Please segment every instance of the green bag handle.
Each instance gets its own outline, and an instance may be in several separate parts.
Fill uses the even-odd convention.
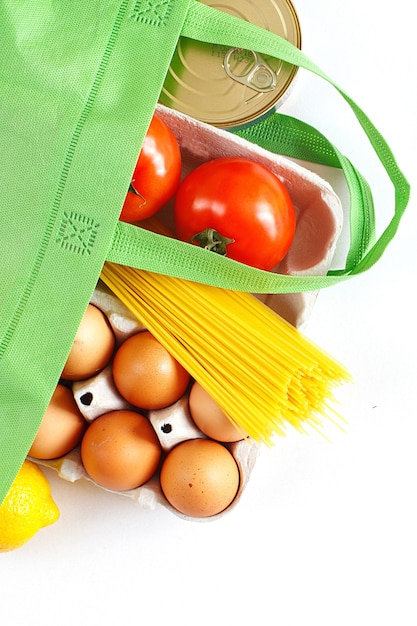
[[[183,242],[175,242],[174,246],[169,239],[125,223],[117,224],[112,247],[107,256],[109,261],[208,284],[214,284],[220,287],[255,293],[295,293],[320,289],[337,283],[363,271],[375,263],[395,234],[404,208],[397,212],[387,230],[375,244],[375,219],[372,195],[367,181],[342,154],[315,129],[297,119],[276,113],[261,122],[235,133],[273,152],[325,165],[341,168],[344,172],[351,196],[350,236],[350,248],[347,255],[345,269],[329,271],[326,276],[291,276],[263,271],[237,262]],[[373,253],[365,257],[367,250]]]
[[[276,113],[259,122],[234,133],[273,152],[342,169],[350,192],[350,245],[344,268],[330,271],[324,276],[290,276],[266,272],[179,242],[166,242],[164,237],[126,224],[118,224],[112,247],[108,254],[108,260],[159,272],[221,287],[257,293],[291,293],[321,289],[338,283],[367,270],[377,262],[394,236],[409,201],[410,187],[385,140],[360,107],[298,48],[279,36],[195,0],[191,3],[182,32],[182,36],[205,42],[255,50],[261,54],[275,57],[313,72],[334,86],[353,111],[381,162],[395,189],[394,215],[379,238],[375,242],[375,219],[372,194],[367,181],[346,157],[318,131],[300,120]]]

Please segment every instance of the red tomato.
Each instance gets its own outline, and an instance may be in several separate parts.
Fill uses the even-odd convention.
[[[179,185],[181,170],[181,155],[179,146],[175,136],[167,125],[158,117],[154,114],[146,135],[133,173],[131,185],[125,199],[119,220],[131,223],[149,217],[155,213],[172,198]]]
[[[212,160],[198,167],[183,180],[178,189],[175,202],[175,227],[178,238],[207,248],[241,262],[265,270],[270,270],[282,260],[288,251],[294,238],[296,222],[295,211],[287,189],[275,175],[259,163],[241,157],[226,157]]]

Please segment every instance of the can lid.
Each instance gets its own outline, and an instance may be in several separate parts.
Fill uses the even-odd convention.
[[[298,68],[273,57],[263,57],[255,51],[200,42],[185,38],[180,38],[167,74],[159,100],[163,104],[204,122],[220,127],[230,127],[244,125],[265,114],[281,100],[295,78]],[[236,16],[278,34],[301,49],[301,30],[297,14],[290,0],[200,0],[205,4]]]

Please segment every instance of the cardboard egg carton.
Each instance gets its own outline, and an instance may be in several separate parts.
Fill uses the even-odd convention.
[[[340,200],[328,183],[315,174],[284,157],[272,154],[250,143],[223,130],[215,128],[159,105],[156,112],[169,126],[179,141],[183,159],[183,176],[206,160],[226,156],[240,156],[250,158],[263,164],[280,178],[287,187],[297,212],[297,226],[294,242],[287,256],[274,271],[292,275],[322,275],[328,272],[342,227],[343,214]],[[240,486],[235,499],[226,511],[209,518],[191,518],[176,511],[167,501],[162,492],[157,474],[145,484],[135,489],[116,493],[132,498],[143,508],[152,509],[163,506],[184,519],[205,521],[215,519],[232,509],[238,502],[249,479],[259,453],[259,445],[248,439],[226,445],[236,460],[240,475]],[[119,394],[114,384],[110,366],[89,380],[73,383],[73,394],[80,410],[88,422],[109,411],[124,408],[131,408]],[[162,449],[165,453],[181,441],[205,436],[195,425],[190,417],[187,394],[167,409],[149,412],[148,416],[158,436]],[[91,302],[106,314],[115,334],[118,345],[132,334],[145,328],[100,281]],[[300,294],[275,294],[258,296],[262,301],[295,326],[302,327],[310,315],[317,293],[309,292]],[[62,478],[73,482],[83,478],[91,481],[81,463],[80,450],[77,448],[63,458],[42,463],[56,469]],[[160,218],[173,229],[172,202],[160,212]]]
[[[85,420],[90,423],[101,415],[114,410],[124,409],[139,410],[127,402],[118,392],[113,381],[110,364],[99,373],[88,379],[74,382],[72,386],[73,394],[78,407]],[[164,455],[182,441],[199,438],[208,438],[197,427],[191,417],[188,405],[188,391],[176,402],[166,408],[141,412],[147,415],[157,435]],[[98,307],[107,317],[116,337],[117,347],[129,336],[146,328],[131,316],[130,312],[110,291],[100,280],[90,302]],[[132,498],[143,508],[154,510],[158,506],[163,505],[177,515],[185,519],[199,520],[182,514],[172,507],[166,499],[160,487],[158,472],[146,484],[134,489],[122,491],[105,490]],[[232,454],[238,466],[240,478],[239,489],[233,502],[233,506],[237,503],[246,485],[259,453],[259,446],[253,441],[243,440],[236,442],[224,444]],[[82,464],[79,446],[64,457],[48,461],[36,461],[55,469],[63,479],[72,482],[84,479],[94,482],[87,474]],[[202,518],[202,521],[213,520],[224,513],[220,513],[209,518]]]

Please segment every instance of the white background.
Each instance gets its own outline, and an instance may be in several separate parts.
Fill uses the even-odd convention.
[[[85,482],[72,485],[47,472],[62,517],[55,525],[43,530],[23,548],[0,556],[1,620],[11,626],[27,623],[38,625],[168,623],[172,619],[182,624],[281,624],[285,626],[371,626],[383,623],[398,626],[417,625],[416,425],[417,343],[414,304],[417,224],[414,197],[395,239],[380,262],[364,275],[321,292],[305,333],[349,368],[356,382],[340,390],[341,411],[348,422],[347,433],[331,432],[332,444],[319,436],[292,434],[278,440],[275,448],[263,450],[240,504],[232,513],[213,523],[184,522],[162,508],[148,512],[127,499],[106,493]],[[411,183],[416,183],[416,111],[414,25],[409,2],[403,0],[387,5],[375,0],[352,0],[342,3],[331,0],[296,0],[295,4],[302,23],[304,52],[361,106],[386,138]],[[393,211],[392,188],[346,104],[331,86],[303,70],[282,110],[316,126],[345,153],[370,181],[374,191],[379,228],[385,226]]]

